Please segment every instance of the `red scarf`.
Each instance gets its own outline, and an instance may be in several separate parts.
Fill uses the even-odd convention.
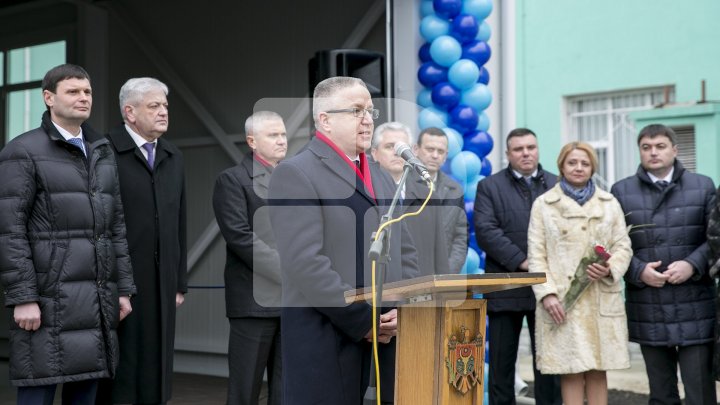
[[[253,152],[253,158],[260,163],[260,164],[269,169],[272,170],[274,166],[266,160],[261,157],[256,153]]]
[[[347,156],[344,152],[339,149],[337,145],[332,142],[329,138],[323,134],[316,131],[316,137],[328,145],[345,161],[350,168],[354,170],[356,174],[362,181],[367,191],[372,198],[375,199],[375,194],[372,184],[371,173],[365,152],[359,154],[360,168],[357,167]]]

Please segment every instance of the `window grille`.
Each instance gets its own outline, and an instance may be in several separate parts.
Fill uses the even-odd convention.
[[[599,161],[599,169],[596,177],[600,186],[606,188],[621,179],[635,173],[639,162],[639,158],[636,139],[638,132],[628,114],[634,111],[647,110],[665,102],[674,103],[675,93],[673,87],[667,87],[667,101],[665,87],[588,95],[566,97],[568,141],[577,140],[587,142],[596,149]]]

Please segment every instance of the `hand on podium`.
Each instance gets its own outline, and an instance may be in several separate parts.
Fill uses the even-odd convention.
[[[378,331],[378,342],[383,343],[389,343],[394,335],[395,337],[397,333],[397,309],[393,309],[384,314],[381,314],[380,319],[380,323]],[[373,338],[372,329],[366,334],[365,338],[368,342],[372,342]]]

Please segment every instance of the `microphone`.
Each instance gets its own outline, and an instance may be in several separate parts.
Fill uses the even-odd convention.
[[[395,146],[395,154],[403,159],[419,174],[421,178],[427,182],[431,182],[431,177],[427,169],[424,165],[413,153],[409,145],[402,143],[396,143]]]

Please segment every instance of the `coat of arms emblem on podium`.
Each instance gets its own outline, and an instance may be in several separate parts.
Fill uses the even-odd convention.
[[[482,335],[478,333],[473,337],[471,331],[464,326],[460,326],[459,340],[456,335],[451,335],[448,344],[448,353],[445,362],[448,369],[449,379],[449,383],[459,391],[463,395],[472,390],[478,383],[482,377],[482,368],[477,367],[478,362],[484,361],[481,355],[482,353],[484,340]]]

